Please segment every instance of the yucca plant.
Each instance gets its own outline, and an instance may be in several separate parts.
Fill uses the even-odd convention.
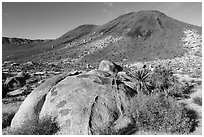
[[[130,76],[135,80],[136,80],[136,84],[134,88],[136,89],[138,93],[149,94],[150,94],[153,88],[153,87],[150,82],[149,80],[149,76],[150,76],[149,70],[145,69],[140,69],[135,71],[131,73],[130,72]]]

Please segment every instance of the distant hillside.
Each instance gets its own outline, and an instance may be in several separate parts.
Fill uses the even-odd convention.
[[[23,60],[27,58],[27,57],[31,57],[33,55],[38,54],[42,52],[45,52],[43,51],[52,47],[48,46],[46,49],[46,46],[41,46],[43,45],[47,45],[47,43],[49,43],[53,40],[38,40],[40,39],[35,40],[19,38],[14,38],[2,37],[2,56],[3,60]]]
[[[26,39],[20,38],[16,38],[2,37],[2,44],[17,45],[28,44],[35,43],[39,43],[45,41],[43,40],[38,39],[36,40]]]
[[[66,33],[57,39],[55,40],[57,41],[61,44],[63,44],[71,42],[74,40],[76,40],[90,33],[93,29],[97,27],[97,25],[85,24],[87,25],[82,25]]]

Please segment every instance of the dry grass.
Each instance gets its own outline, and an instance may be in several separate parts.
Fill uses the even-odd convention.
[[[56,119],[49,118],[45,118],[41,120],[40,120],[33,126],[27,126],[20,128],[16,130],[15,130],[8,129],[2,133],[5,135],[52,135],[58,132],[56,131],[59,131],[59,127],[56,121],[54,120]]]
[[[12,120],[15,114],[15,112],[12,112],[8,113],[3,113],[2,116],[2,129],[6,128],[6,127],[10,126]]]
[[[15,130],[11,130],[9,126],[10,126],[12,119],[22,103],[22,101],[17,101],[17,102],[2,104],[2,134],[7,135],[51,135],[57,132],[59,128],[56,122],[55,123],[55,119],[47,118],[44,119],[39,121],[35,126],[27,127],[22,127],[21,129]]]
[[[150,96],[142,95],[144,96],[135,97],[132,101],[131,111],[134,118],[139,131],[148,131],[161,133],[172,134],[188,134],[194,131],[196,126],[198,125],[197,119],[197,115],[195,111],[188,109],[181,105],[177,103],[175,99],[171,97],[165,96],[165,94],[158,94]]]
[[[22,100],[21,102],[17,102],[5,104],[2,103],[2,129],[8,127],[6,126],[10,126],[12,119],[13,118],[15,114],[18,110],[19,109],[21,104],[22,104]]]

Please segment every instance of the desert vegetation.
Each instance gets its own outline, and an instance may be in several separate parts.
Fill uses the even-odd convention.
[[[196,112],[186,107],[186,105],[178,102],[181,98],[185,98],[193,91],[187,86],[189,85],[184,85],[177,80],[173,73],[171,69],[164,66],[160,66],[155,67],[154,71],[152,72],[146,69],[134,70],[131,74],[133,78],[137,81],[136,85],[136,89],[140,94],[132,99],[131,106],[130,110],[135,122],[137,131],[140,132],[151,132],[157,134],[163,133],[168,134],[188,134],[194,131],[196,126],[198,126],[198,122],[197,120],[198,116]],[[194,98],[194,103],[201,105],[203,99],[196,97],[198,98]]]
[[[199,124],[197,112],[187,107],[185,103],[178,102],[180,100],[188,98],[190,94],[194,92],[188,84],[179,82],[177,78],[173,74],[173,72],[171,68],[159,65],[155,67],[153,71],[146,68],[136,69],[133,70],[129,69],[125,69],[129,72],[126,73],[135,81],[135,85],[133,88],[139,93],[132,98],[131,99],[129,110],[129,115],[132,119],[131,127],[122,131],[116,131],[110,127],[106,128],[101,134],[141,134],[145,133],[164,134],[188,134],[192,133]],[[57,122],[51,118],[47,118],[39,120],[34,126],[30,126],[15,130],[6,129],[10,124],[12,119],[16,112],[17,111],[12,111],[3,113],[2,128],[5,128],[3,134],[33,135],[49,135],[57,133],[59,129]],[[196,97],[192,99],[194,103],[202,107],[202,98]],[[4,103],[11,103],[11,101],[18,102],[18,100],[11,100],[9,102],[4,99]]]
[[[7,130],[3,132],[3,134],[8,135],[51,135],[55,134],[59,130],[59,126],[58,125],[55,121],[56,120],[48,117],[45,118],[40,120],[35,124],[35,125],[27,127],[23,127],[19,129],[15,130],[7,129]]]
[[[151,96],[144,95],[142,96],[135,97],[133,100],[133,105],[131,108],[133,117],[134,117],[138,130],[144,131],[163,132],[161,133],[172,134],[187,134],[193,131],[195,127],[196,121],[197,116],[195,112],[186,108],[182,105],[176,102],[174,98],[167,96],[165,96],[165,93],[158,93]],[[190,115],[194,115],[193,117]]]
[[[202,106],[202,98],[200,97],[194,97],[193,100],[194,103],[200,106]]]
[[[2,113],[2,129],[7,128],[5,127],[10,126],[12,119],[14,116],[16,112],[8,112],[6,113]]]

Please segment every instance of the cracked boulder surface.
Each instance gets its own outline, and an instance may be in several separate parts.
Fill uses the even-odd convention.
[[[123,82],[121,81],[117,84],[113,84],[113,76],[107,72],[100,70],[95,70],[90,72],[85,72],[81,74],[72,76],[62,75],[52,78],[47,81],[40,86],[29,95],[23,103],[19,110],[12,121],[11,128],[17,128],[24,124],[24,126],[30,126],[39,120],[48,117],[55,119],[59,126],[59,131],[55,134],[62,135],[75,135],[104,134],[108,134],[113,131],[117,134],[125,129],[128,129],[128,126],[132,124],[131,117],[128,112],[130,103],[130,99],[138,93]],[[32,122],[27,123],[26,120]],[[121,121],[126,121],[123,123],[119,122]]]

